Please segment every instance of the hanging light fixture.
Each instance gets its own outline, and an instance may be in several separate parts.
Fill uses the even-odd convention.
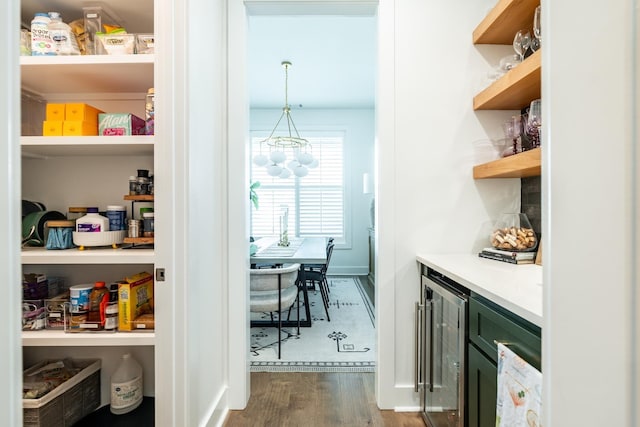
[[[298,177],[305,177],[308,173],[308,169],[317,167],[318,161],[313,156],[311,152],[311,145],[308,140],[301,138],[291,115],[291,110],[288,103],[288,71],[292,64],[288,60],[281,63],[285,71],[285,102],[281,115],[269,136],[260,142],[260,153],[254,156],[254,164],[261,166],[265,166],[268,174],[274,177],[287,178],[293,174]],[[277,130],[283,119],[286,119],[286,134],[279,136],[275,135]],[[262,153],[263,142],[269,147],[269,156]],[[290,154],[291,160],[287,162],[287,152]]]

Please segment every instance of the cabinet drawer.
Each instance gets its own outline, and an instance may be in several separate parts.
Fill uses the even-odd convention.
[[[469,307],[469,340],[497,364],[497,346],[494,341],[509,344],[509,348],[537,369],[541,370],[541,333],[540,328],[499,306],[477,295],[471,295]]]

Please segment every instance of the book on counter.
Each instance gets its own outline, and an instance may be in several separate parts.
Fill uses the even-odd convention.
[[[501,250],[493,248],[484,248],[478,255],[483,258],[496,260],[514,264],[531,264],[535,262],[535,252],[517,252]]]

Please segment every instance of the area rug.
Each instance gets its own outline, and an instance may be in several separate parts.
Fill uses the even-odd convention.
[[[252,372],[373,372],[375,368],[375,334],[373,309],[359,279],[355,277],[329,277],[329,311],[330,321],[327,321],[320,290],[309,290],[309,302],[312,320],[312,327],[302,327],[298,336],[296,327],[282,327],[281,359],[277,357],[278,345],[278,333],[276,327],[251,327],[251,338],[250,359]],[[252,313],[252,320],[270,320],[270,313]],[[296,319],[296,304],[289,319]],[[305,316],[301,297],[301,319]],[[285,311],[283,318],[288,315]]]

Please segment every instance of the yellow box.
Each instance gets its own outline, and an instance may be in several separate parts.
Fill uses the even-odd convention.
[[[63,121],[59,120],[44,120],[43,123],[43,136],[63,136]]]
[[[65,120],[65,116],[66,104],[48,103],[46,105],[46,115],[45,117],[47,121],[61,121]]]
[[[97,122],[70,121],[66,120],[63,122],[62,135],[65,136],[91,136],[98,135],[98,126]]]
[[[65,120],[72,121],[98,122],[98,114],[104,112],[96,108],[87,104],[81,103],[67,103],[65,107]]]
[[[142,315],[153,313],[153,295],[154,287],[153,276],[147,272],[142,272],[126,278],[118,286],[118,329],[122,331],[130,331],[135,329],[134,320]]]

